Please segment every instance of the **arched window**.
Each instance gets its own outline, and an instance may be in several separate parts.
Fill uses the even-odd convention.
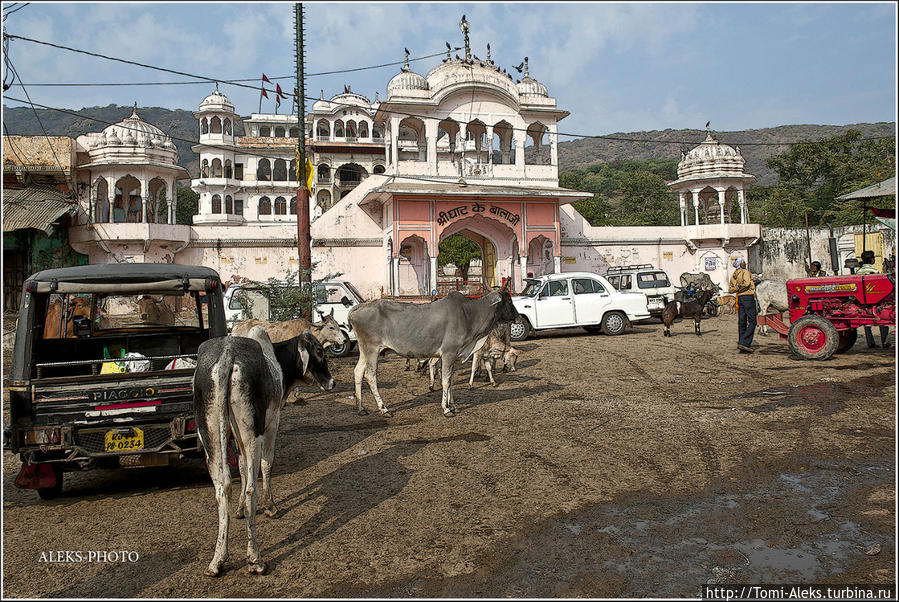
[[[222,124],[220,119],[217,115],[211,119],[210,126],[211,133],[215,133],[219,134],[222,133]]]
[[[215,158],[212,162],[212,177],[217,178],[221,178],[223,174],[222,169],[222,162],[219,158]]]
[[[328,121],[321,119],[317,122],[316,131],[316,136],[318,137],[327,139],[330,135],[330,127]]]
[[[345,137],[344,125],[341,119],[334,122],[334,137]]]
[[[222,211],[222,200],[220,195],[216,194],[212,196],[212,214],[220,214]]]
[[[297,163],[295,158],[290,160],[288,179],[291,181],[295,181],[297,174]]]
[[[229,179],[233,177],[232,163],[230,159],[226,159],[224,166],[224,177]]]
[[[201,120],[200,125],[200,133],[202,134],[206,134],[209,132],[209,128],[207,119],[205,117]]]
[[[330,167],[327,163],[323,163],[318,165],[317,169],[318,175],[317,180],[319,184],[326,184],[330,183],[331,178],[330,173]]]
[[[259,199],[258,210],[258,215],[271,215],[271,201],[268,197],[264,196]]]
[[[230,119],[226,118],[224,121],[224,134],[229,135],[233,134],[232,133],[232,123]]]
[[[287,165],[285,159],[276,159],[274,163],[273,181],[287,181]]]
[[[382,165],[375,165],[373,171],[374,174],[381,174],[385,173],[385,167]]]
[[[203,159],[201,165],[201,177],[209,177],[209,163],[207,159]]]
[[[317,195],[317,205],[322,208],[323,212],[330,208],[331,202],[331,193],[327,190],[321,190]]]
[[[291,198],[290,203],[290,214],[295,215],[297,215],[297,197],[295,196]]]
[[[358,136],[361,138],[368,138],[369,134],[368,123],[365,121],[360,121],[358,128]]]
[[[108,195],[108,185],[105,179],[101,177],[95,182],[95,221],[98,223],[106,223],[110,221],[110,209]]]
[[[233,201],[232,196],[228,195],[226,195],[225,200],[225,213],[229,214],[233,214]]]
[[[261,181],[271,181],[271,165],[270,161],[266,158],[259,159],[257,170],[257,179]]]
[[[259,136],[262,137],[270,137],[271,135],[271,131],[270,127],[266,126],[261,126],[259,129]]]
[[[274,130],[274,137],[281,138],[285,137],[285,129],[282,127],[276,127]]]
[[[352,120],[348,120],[346,126],[346,137],[357,137],[356,123]]]
[[[372,127],[372,138],[378,140],[383,140],[384,136],[383,134],[384,130],[381,124],[375,123]]]
[[[275,200],[275,215],[286,215],[287,209],[286,199],[282,196],[278,196]]]
[[[291,127],[289,130],[289,137],[294,138],[298,138],[299,134],[299,128],[297,127]]]

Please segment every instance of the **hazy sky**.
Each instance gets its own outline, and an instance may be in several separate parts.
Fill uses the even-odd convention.
[[[841,124],[896,120],[896,6],[893,2],[874,3],[409,3],[305,3],[307,74],[401,61],[406,47],[416,57],[445,51],[445,42],[461,47],[460,17],[467,15],[473,53],[484,59],[489,41],[494,62],[510,71],[528,55],[531,73],[571,115],[560,124],[560,132],[595,134],[671,128],[702,128],[709,119],[714,130],[724,131],[792,124]],[[295,75],[293,3],[33,3],[23,8],[4,1],[4,32],[222,80]],[[121,83],[186,81],[183,77],[12,39],[8,55],[35,103],[71,109],[114,103],[195,110],[213,85],[52,87],[27,86],[39,83]],[[333,96],[346,86],[373,99],[377,90],[384,99],[388,80],[399,71],[399,65],[364,71],[307,78],[307,96]],[[239,115],[258,111],[258,92],[224,84],[219,87],[234,103]],[[440,57],[412,62],[412,70],[423,74],[441,62]],[[23,98],[22,88],[14,85],[5,95]],[[292,91],[295,79],[279,80],[283,89]],[[264,101],[263,111],[273,111],[273,101]]]

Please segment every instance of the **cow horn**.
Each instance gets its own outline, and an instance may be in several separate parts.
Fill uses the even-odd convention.
[[[330,313],[329,311],[328,317],[333,317],[334,313],[334,309],[332,306]]]
[[[511,279],[506,279],[501,289],[504,292],[509,292],[510,289]]]

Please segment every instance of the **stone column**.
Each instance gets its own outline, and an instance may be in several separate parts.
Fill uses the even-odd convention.
[[[691,191],[694,210],[694,225],[700,225],[699,218],[699,190]]]
[[[486,140],[487,148],[486,146],[487,156],[487,164],[492,164],[493,140],[493,126],[489,124],[486,128]]]
[[[170,224],[177,224],[177,206],[178,202],[177,193],[177,181],[173,179],[171,187],[171,200],[169,204],[171,212],[171,217]]]
[[[427,145],[427,160],[429,167],[429,173],[433,175],[437,174],[437,130],[438,122],[435,120],[426,120],[425,125],[425,133]]]
[[[524,155],[525,141],[524,136],[520,137],[513,137],[513,143],[515,150],[515,155],[516,175],[521,178],[524,178],[525,174],[525,159]]]
[[[558,167],[558,157],[557,134],[557,124],[554,124],[549,127],[549,140],[551,151],[551,165]]]
[[[719,213],[720,220],[720,224],[723,225],[725,224],[725,200],[726,190],[717,190],[718,197]]]
[[[108,219],[109,223],[113,223],[115,221],[114,217],[115,207],[115,183],[116,181],[114,176],[111,176],[107,181],[107,194],[109,210],[109,217]]]
[[[520,254],[519,259],[520,269],[521,271],[520,278],[523,289],[523,284],[524,280],[527,276],[527,254]]]
[[[140,181],[140,188],[139,188],[141,200],[142,218],[142,223],[148,223],[148,213],[147,211],[149,191],[148,182],[144,177]]]
[[[437,262],[439,258],[435,256],[430,258],[430,267],[429,278],[430,282],[429,287],[429,294],[431,294],[437,290],[438,267]]]
[[[686,210],[686,196],[684,192],[680,192],[679,195],[680,217],[681,227],[687,225]]]
[[[400,287],[399,282],[399,270],[398,272],[399,264],[399,257],[397,256],[392,258],[393,264],[393,270],[394,278],[393,276],[394,286],[394,290],[392,293],[393,296],[398,296]]]
[[[399,132],[398,133],[400,117],[396,116],[392,116],[390,122],[390,129],[391,159],[394,166],[394,173],[399,174],[398,140]]]
[[[561,256],[555,256],[553,257],[554,267],[554,273],[559,274],[557,273],[561,273]]]
[[[747,219],[746,210],[744,190],[742,187],[738,191],[738,200],[740,208],[740,214],[741,224],[747,223]]]

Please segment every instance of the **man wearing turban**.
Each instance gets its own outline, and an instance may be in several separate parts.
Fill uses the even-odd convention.
[[[755,331],[757,320],[757,305],[755,295],[755,286],[750,273],[746,268],[746,260],[738,256],[733,262],[733,267],[736,268],[729,281],[729,292],[736,295],[738,311],[738,328],[739,336],[737,348],[742,353],[753,353],[751,346]]]

